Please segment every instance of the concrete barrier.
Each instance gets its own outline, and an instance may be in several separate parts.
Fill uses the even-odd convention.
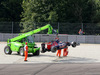
[[[96,36],[95,38],[94,36],[94,41],[95,39],[94,43],[100,44],[100,36]]]
[[[77,40],[76,38],[77,42],[82,43],[86,43],[85,38],[85,36],[83,35],[79,36],[81,35],[77,35]]]
[[[17,34],[5,33],[0,33],[0,41],[7,41],[7,40],[15,37],[19,35]]]
[[[93,35],[67,35],[59,34],[59,38],[61,42],[62,41],[68,42],[66,41],[70,42],[74,41],[80,43],[87,43],[100,44],[100,36],[98,35],[99,36]],[[33,37],[34,37],[34,41],[37,42],[47,42],[55,40],[56,36],[55,34],[34,34]],[[19,35],[17,34],[4,33],[0,33],[0,41],[7,41],[7,39],[10,39]]]

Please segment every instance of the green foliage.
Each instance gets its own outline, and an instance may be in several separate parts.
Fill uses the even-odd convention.
[[[0,21],[17,21],[15,22],[20,21],[21,18],[20,15],[22,11],[22,7],[21,6],[22,0],[0,0]]]
[[[37,24],[33,22],[39,22],[37,23],[42,22],[48,22],[46,23],[50,22],[48,23],[55,22],[56,22],[58,18],[58,16],[54,8],[55,6],[55,1],[51,0],[24,0],[22,5],[24,12],[22,12],[23,19],[22,17],[21,21],[23,22],[24,31],[23,29],[24,32],[28,30],[28,31],[35,28],[32,26]],[[26,28],[27,26],[27,30]]]
[[[57,22],[55,23],[59,22],[74,23],[97,23],[96,26],[100,26],[98,25],[100,22],[100,0],[0,0],[0,21],[16,21],[14,22],[20,21],[20,26],[24,28],[23,29],[22,32],[26,32],[37,28],[48,23],[52,23],[50,24]],[[65,28],[68,26],[69,28],[68,24]],[[74,25],[77,26],[77,25],[78,24]]]
[[[28,7],[25,8],[25,10],[26,10],[24,15],[30,16],[28,17],[31,18],[32,21],[37,22],[48,22],[49,20],[49,22],[54,20],[55,21],[57,20],[55,19],[52,20],[52,17],[56,17],[55,18],[57,17],[56,12],[56,10],[55,12],[52,4],[54,1],[50,0],[30,0],[28,3],[26,1],[25,5]],[[26,4],[26,3],[28,4],[27,5]],[[26,13],[26,11],[27,11],[27,12]],[[28,14],[29,13],[31,14]],[[25,19],[26,21],[26,18]]]
[[[94,17],[93,15],[94,22],[96,23],[100,23],[100,0],[95,0],[96,9],[96,13]]]
[[[57,14],[60,15],[58,17],[58,21],[61,22],[76,23],[83,23],[86,22],[84,23],[88,22],[86,23],[90,22],[89,23],[93,22],[93,16],[95,16],[96,10],[95,6],[95,2],[92,0],[65,0],[61,2],[64,4],[60,4],[57,10]]]
[[[7,32],[12,33],[12,25],[13,25],[13,32],[16,33],[17,31],[17,34],[20,30],[20,28],[19,23],[15,23],[15,22],[19,22],[21,18],[20,16],[22,11],[23,10],[21,6],[22,2],[22,0],[0,0],[0,32],[7,33]],[[8,22],[10,23],[7,23]],[[12,23],[13,23],[13,24],[12,24]]]

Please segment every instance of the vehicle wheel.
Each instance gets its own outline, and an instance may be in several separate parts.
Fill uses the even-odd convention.
[[[19,52],[17,52],[18,54],[19,56]]]
[[[53,46],[52,48],[51,46],[51,52],[54,52],[52,53],[56,52],[57,48],[58,47]]]
[[[45,53],[46,51],[45,47],[45,43],[42,43],[41,45],[42,51],[41,49],[41,53]]]
[[[21,47],[19,53],[21,56],[24,56],[24,49],[25,48]]]
[[[72,47],[76,47],[76,42],[73,42],[72,45]]]
[[[6,46],[4,49],[4,53],[7,54],[11,54],[12,52],[9,46]]]
[[[48,49],[42,48],[41,53],[45,53],[47,50]]]
[[[38,56],[39,56],[40,52],[40,50],[38,50],[34,53],[33,54],[33,55]]]

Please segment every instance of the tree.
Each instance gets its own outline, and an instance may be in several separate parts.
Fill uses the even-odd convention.
[[[55,1],[51,0],[24,0],[22,5],[24,12],[22,12],[22,16],[23,18],[21,20],[22,23],[24,28],[23,32],[24,32],[34,29],[34,25],[33,27],[34,23],[36,25],[35,21],[36,22],[39,22],[37,23],[44,22],[48,22],[46,23],[50,22],[48,23],[52,22],[50,23],[55,22],[56,22],[58,18],[58,14],[57,16],[56,12],[54,8],[56,4],[55,5]],[[27,27],[27,31],[26,29]]]
[[[94,17],[93,16],[94,22],[95,23],[100,23],[100,0],[95,0],[96,9],[96,13]]]
[[[37,22],[39,23],[44,22],[49,23],[60,22],[75,23],[98,23],[100,18],[99,14],[100,15],[99,11],[100,13],[100,3],[99,3],[100,1],[98,0],[24,0],[22,6],[24,11],[22,12],[22,16],[23,18],[21,20],[22,24],[21,22],[23,28],[25,29],[23,30],[24,32],[27,31],[32,30],[37,27],[32,26],[35,25],[37,26]],[[42,25],[41,23],[39,26],[38,24],[38,27]],[[73,25],[73,27],[77,26],[75,25],[77,24]]]
[[[12,22],[13,24],[13,29],[14,27],[13,31],[14,30],[13,32],[17,32],[18,31],[19,33],[20,26],[19,28],[19,23],[13,23],[15,22],[19,22],[21,18],[20,16],[22,11],[23,10],[21,6],[22,2],[22,0],[0,0],[0,32],[4,32],[7,33],[7,32],[11,33],[12,31],[11,32],[12,26]],[[9,23],[6,23],[7,22]],[[4,29],[4,27],[5,27],[5,28]]]
[[[95,13],[96,10],[95,6],[95,2],[92,0],[63,0],[62,3],[60,3],[58,8],[57,11],[59,21],[61,22],[76,23],[81,23],[86,22],[84,23],[88,22],[92,22],[93,15],[94,17],[95,15],[96,11]]]
[[[22,0],[0,0],[0,7],[1,5],[0,10],[0,21],[12,21],[16,22],[20,21],[21,18],[20,15],[22,11],[22,7],[21,6]]]

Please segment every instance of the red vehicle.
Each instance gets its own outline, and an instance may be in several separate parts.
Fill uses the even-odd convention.
[[[76,47],[76,45],[80,45],[75,42],[70,42],[72,43],[68,42],[63,42],[59,41],[61,42],[55,41],[52,42],[44,43],[41,44],[42,48],[42,51],[40,52],[45,53],[47,51],[56,52],[56,50],[63,49],[71,45],[73,46],[71,47]],[[47,44],[47,48],[46,46]]]

